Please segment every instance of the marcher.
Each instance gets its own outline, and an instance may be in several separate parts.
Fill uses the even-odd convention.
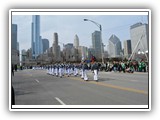
[[[97,63],[95,62],[94,62],[91,69],[94,73],[94,76],[93,77],[96,82],[98,82],[98,73],[99,67]]]
[[[55,70],[56,77],[58,77],[58,73],[59,69],[58,65],[56,63]]]
[[[84,80],[87,81],[88,81],[87,70],[88,72],[88,66],[85,62],[82,67],[84,76]]]
[[[58,65],[59,71],[58,70],[59,73],[59,77],[62,78],[62,65],[60,64]]]

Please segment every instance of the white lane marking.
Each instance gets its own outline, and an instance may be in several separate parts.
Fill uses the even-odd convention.
[[[37,79],[34,80],[39,83],[39,80]]]
[[[56,100],[63,105],[66,105],[64,102],[57,97],[55,97]]]

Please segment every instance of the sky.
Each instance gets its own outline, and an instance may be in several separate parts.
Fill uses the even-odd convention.
[[[79,44],[82,46],[92,47],[92,39],[91,35],[95,30],[99,30],[99,27],[97,26],[93,23],[89,21],[84,21],[84,19],[88,19],[96,22],[102,26],[102,39],[103,43],[107,46],[108,40],[112,34],[114,34],[120,39],[122,43],[122,48],[123,46],[123,41],[129,39],[130,39],[130,26],[138,22],[147,23],[148,23],[148,19],[147,15],[41,15],[40,18],[40,34],[42,38],[46,38],[48,39],[50,43],[50,48],[53,43],[53,33],[56,32],[58,33],[58,38],[59,44],[62,50],[62,48],[63,44],[72,43],[74,42],[74,38],[76,34],[78,35],[79,39]],[[18,26],[18,39],[20,51],[23,49],[27,50],[27,49],[31,48],[31,28],[32,16],[30,15],[12,15],[12,24],[17,24]],[[107,47],[103,48],[107,51]]]

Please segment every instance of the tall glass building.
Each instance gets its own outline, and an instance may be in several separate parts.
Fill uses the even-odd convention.
[[[77,35],[75,35],[74,40],[74,46],[77,50],[79,46],[79,39]]]
[[[43,49],[42,51],[42,42],[40,34],[40,16],[38,15],[33,15],[32,18],[32,40],[31,44],[32,48],[31,46],[32,50],[32,59],[36,59],[37,56],[42,53]]]
[[[12,32],[11,36],[12,34],[11,41],[11,48],[17,50],[17,24],[12,24],[12,29],[11,34]]]
[[[101,32],[100,31],[96,31],[92,33],[92,46],[95,51],[95,57],[99,59],[102,57],[101,54]]]

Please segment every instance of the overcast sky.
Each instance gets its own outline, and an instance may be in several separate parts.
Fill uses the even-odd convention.
[[[123,45],[123,40],[131,39],[130,38],[130,26],[138,22],[147,23],[148,23],[148,19],[146,15],[41,15],[40,18],[40,29],[42,38],[46,38],[49,39],[50,45],[50,47],[53,43],[53,33],[56,32],[58,33],[59,41],[62,48],[62,43],[66,44],[67,43],[73,43],[74,39],[74,36],[77,34],[79,38],[79,42],[81,46],[85,46],[89,47],[92,46],[92,40],[91,35],[95,30],[99,30],[99,28],[94,24],[88,21],[84,21],[83,19],[86,18],[94,21],[102,25],[102,40],[105,45],[109,44],[108,43],[108,40],[112,34],[115,34],[121,41]],[[31,48],[31,28],[32,16],[30,15],[12,15],[12,23],[13,23],[18,25],[18,39],[20,50],[24,49],[28,50],[27,49]],[[106,46],[105,49],[106,51]]]

